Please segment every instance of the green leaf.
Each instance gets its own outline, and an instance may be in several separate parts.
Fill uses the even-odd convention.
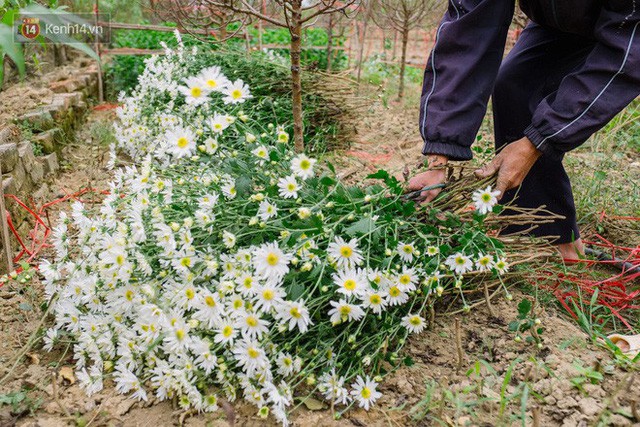
[[[364,234],[369,232],[373,227],[373,223],[370,217],[366,217],[359,220],[346,229],[345,232],[349,235],[353,237],[359,234]]]
[[[530,311],[532,307],[532,303],[527,299],[525,297],[518,305],[518,316],[521,320],[522,319],[526,318]]]
[[[415,363],[413,359],[410,357],[408,356],[404,358],[403,362],[406,366],[410,367],[414,365]]]
[[[324,176],[320,179],[320,183],[325,186],[327,187],[332,185],[335,184],[336,181],[332,178],[328,176]]]
[[[13,29],[11,26],[4,24],[0,24],[0,65],[4,64],[4,55],[8,56],[16,65],[21,76],[24,77],[25,73],[25,65],[24,58],[21,46],[17,43],[14,42],[13,33]],[[3,67],[0,67],[0,73],[3,74]],[[0,78],[4,77],[0,74]]]

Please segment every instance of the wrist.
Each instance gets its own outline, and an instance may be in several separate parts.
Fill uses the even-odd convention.
[[[447,156],[439,154],[428,154],[426,155],[427,159],[427,163],[428,167],[435,167],[445,165],[447,164],[449,160]]]

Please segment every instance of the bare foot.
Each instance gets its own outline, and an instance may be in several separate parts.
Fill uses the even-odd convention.
[[[584,257],[584,245],[581,239],[577,239],[575,242],[559,244],[555,246],[561,256],[565,260],[578,260]]]

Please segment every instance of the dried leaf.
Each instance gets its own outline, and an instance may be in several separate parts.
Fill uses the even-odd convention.
[[[59,376],[64,380],[68,381],[70,385],[71,384],[74,384],[76,380],[74,374],[73,370],[71,367],[65,366],[59,369]]]
[[[311,397],[307,397],[303,402],[307,409],[311,410],[312,411],[316,411],[326,409],[326,407],[325,403],[321,401]]]

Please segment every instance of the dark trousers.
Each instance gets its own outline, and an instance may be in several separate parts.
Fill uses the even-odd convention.
[[[501,65],[492,98],[493,105],[496,149],[522,138],[524,130],[530,125],[534,111],[542,99],[556,92],[563,78],[581,66],[595,45],[594,41],[582,37],[561,32],[532,23],[525,28],[513,49],[507,56]],[[566,217],[551,223],[541,224],[530,234],[551,239],[555,243],[567,243],[579,238],[574,201],[570,182],[561,160],[552,160],[542,155],[534,165],[520,188],[508,191],[501,202],[505,204],[512,201],[515,206],[526,208],[537,208],[543,205],[550,211]],[[511,226],[504,232],[509,233],[531,228],[530,226]],[[508,209],[505,209],[505,214],[514,213]]]

